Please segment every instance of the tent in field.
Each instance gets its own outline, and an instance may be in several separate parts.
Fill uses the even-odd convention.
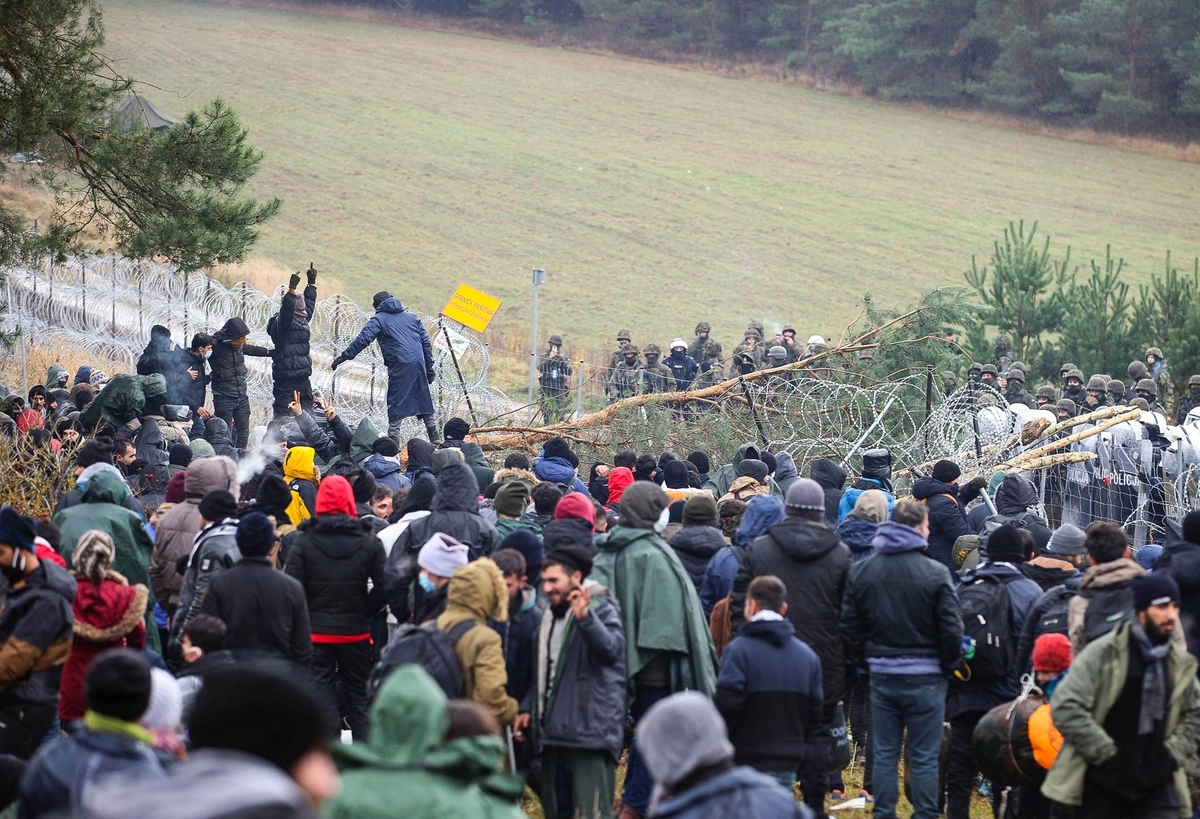
[[[150,128],[156,131],[162,131],[177,123],[178,119],[163,111],[144,96],[132,92],[113,108],[118,121],[122,127],[128,130],[139,124]]]

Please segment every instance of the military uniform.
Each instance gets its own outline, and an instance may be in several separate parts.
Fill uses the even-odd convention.
[[[1009,404],[1023,404],[1031,408],[1036,408],[1037,404],[1034,396],[1025,389],[1024,378],[1024,373],[1017,369],[1010,369],[1007,375],[1008,384],[1005,393],[1005,398]]]
[[[1084,381],[1082,372],[1077,369],[1073,369],[1067,375],[1064,381],[1064,389],[1060,397],[1073,401],[1079,407],[1085,406],[1088,394],[1083,388]]]
[[[570,386],[568,379],[574,373],[568,359],[560,354],[551,355],[551,352],[558,353],[562,345],[562,338],[558,335],[552,335],[549,340],[549,348],[546,354],[540,356],[538,361],[539,381],[542,397],[542,412],[547,423],[555,423],[564,417],[569,404]]]
[[[753,369],[760,369],[764,361],[766,349],[764,345],[761,331],[752,324],[747,330],[743,342],[734,348],[732,357],[734,362],[734,367],[745,373],[744,362],[739,363],[739,359],[743,356],[748,356],[753,363]],[[753,338],[753,345],[749,342]]]
[[[647,393],[670,392],[675,391],[675,383],[672,371],[660,362],[661,348],[655,344],[650,344],[644,349],[645,361],[640,392]]]
[[[1192,375],[1188,382],[1188,393],[1181,397],[1178,403],[1177,417],[1176,423],[1180,425],[1185,423],[1188,413],[1192,410],[1200,406],[1200,375]]]
[[[1087,385],[1087,395],[1084,402],[1088,411],[1102,408],[1108,406],[1108,400],[1107,389],[1108,379],[1101,375],[1095,375],[1090,378]]]
[[[614,370],[622,364],[623,355],[622,350],[624,345],[631,342],[631,332],[627,329],[622,329],[617,334],[618,348],[610,355],[609,371]]]
[[[638,348],[631,343],[625,343],[620,350],[621,358],[617,366],[611,369],[607,393],[611,401],[636,395],[641,389],[643,366],[639,356]]]
[[[1041,408],[1052,409],[1058,398],[1057,390],[1048,383],[1039,387],[1035,395],[1036,408]]]
[[[724,368],[720,355],[720,346],[714,342],[710,342],[702,350],[702,358],[698,360],[698,373],[693,383],[693,389],[699,389],[721,383],[725,380]]]
[[[1166,410],[1162,405],[1158,398],[1158,394],[1157,385],[1153,379],[1145,378],[1136,383],[1135,387],[1135,391],[1138,397],[1142,399],[1148,404],[1150,412],[1166,414]]]
[[[704,360],[705,350],[710,346],[715,347],[716,355],[719,359],[723,350],[720,344],[711,338],[711,325],[707,322],[699,322],[695,328],[695,338],[687,349],[687,356],[699,363]]]
[[[1151,356],[1155,356],[1155,361],[1148,364],[1150,378],[1154,380],[1158,390],[1158,400],[1160,405],[1169,409],[1174,404],[1175,387],[1170,374],[1168,363],[1161,350],[1155,346],[1146,351],[1147,360]]]
[[[1119,406],[1126,405],[1126,388],[1123,381],[1115,379],[1110,379],[1107,384],[1107,391],[1110,403],[1114,406]]]

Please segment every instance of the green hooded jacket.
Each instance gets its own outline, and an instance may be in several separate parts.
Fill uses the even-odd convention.
[[[714,498],[719,500],[723,496],[728,493],[733,482],[742,475],[740,468],[741,461],[748,459],[760,459],[761,453],[761,448],[752,442],[741,445],[736,452],[731,464],[722,467],[712,474],[703,488],[711,492]],[[772,476],[767,478],[771,494],[783,500],[784,495],[781,489]]]
[[[401,815],[409,819],[526,819],[516,803],[523,791],[521,777],[500,772],[507,751],[499,738],[488,736],[463,737],[446,743],[442,742],[449,724],[444,693],[423,669],[408,664],[391,673],[379,689],[370,711],[369,741],[348,746],[337,744],[333,752],[342,776],[340,793],[324,808],[329,819],[389,819]]]
[[[626,635],[627,674],[630,681],[662,651],[673,652],[680,660],[672,670],[672,690],[697,690],[711,697],[716,691],[717,657],[695,587],[674,551],[651,530],[617,525],[598,540],[599,553],[596,557],[590,579],[610,590],[619,603]]]
[[[55,364],[48,368],[47,379],[45,386],[47,390],[60,389],[59,380],[64,373],[69,377],[69,373],[66,369],[59,365]]]
[[[1102,764],[1118,753],[1114,741],[1103,729],[1103,724],[1126,684],[1131,638],[1129,622],[1122,622],[1112,631],[1088,645],[1074,658],[1069,672],[1057,687],[1051,699],[1052,719],[1063,737],[1063,745],[1040,790],[1048,798],[1066,805],[1080,805],[1088,766]],[[1177,643],[1173,643],[1168,658],[1170,694],[1166,709],[1166,747],[1177,763],[1174,778],[1175,791],[1179,801],[1179,817],[1190,817],[1192,813],[1186,765],[1196,751],[1200,735],[1200,686],[1197,682],[1197,660]]]
[[[83,492],[80,504],[59,511],[52,519],[61,532],[59,552],[70,565],[73,552],[78,541],[85,532],[95,529],[107,533],[112,539],[114,546],[113,570],[125,577],[130,585],[141,584],[152,590],[153,585],[148,572],[149,563],[154,544],[138,515],[121,505],[129,493],[128,487],[119,475],[111,471],[102,471],[90,477]],[[146,610],[147,646],[157,651],[161,650],[157,630],[153,620],[154,596],[151,590]]]

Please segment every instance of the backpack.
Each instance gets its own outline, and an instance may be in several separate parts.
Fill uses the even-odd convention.
[[[1089,599],[1084,618],[1084,633],[1086,642],[1089,643],[1110,632],[1121,622],[1133,618],[1133,592],[1126,583],[1121,586],[1087,590],[1079,593]]]
[[[1076,592],[1065,586],[1059,586],[1047,591],[1045,600],[1048,605],[1035,625],[1034,630],[1034,640],[1044,634],[1061,634],[1069,637],[1069,605]]]
[[[970,663],[972,681],[986,682],[1004,679],[1011,671],[1016,656],[1012,638],[1010,597],[1003,579],[990,575],[977,575],[964,580],[960,585],[958,592],[964,625],[964,633],[975,641],[975,654]]]
[[[289,485],[289,489],[291,493],[291,501],[285,511],[290,519],[297,526],[304,521],[312,517],[305,502],[298,491],[298,484],[295,479]]]
[[[457,625],[447,633],[434,626],[419,626],[408,624],[400,626],[382,653],[368,680],[368,692],[372,699],[383,681],[398,667],[412,664],[422,667],[445,693],[448,698],[461,698],[464,693],[464,678],[454,648],[457,643],[468,631],[481,624],[474,620],[467,620]]]

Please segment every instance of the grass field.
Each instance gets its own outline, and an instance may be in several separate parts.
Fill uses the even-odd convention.
[[[551,277],[541,294],[541,328],[563,334],[570,349],[606,347],[619,326],[631,326],[639,343],[689,336],[696,320],[709,319],[728,351],[750,318],[796,322],[800,334],[838,335],[864,291],[872,291],[881,304],[900,304],[935,284],[958,283],[974,252],[985,256],[1009,219],[1037,220],[1080,261],[1103,253],[1107,242],[1130,262],[1133,282],[1159,269],[1168,247],[1179,260],[1200,253],[1199,165],[1011,131],[780,83],[739,80],[646,62],[311,14],[177,0],[105,0],[110,53],[123,70],[155,86],[147,95],[176,115],[218,94],[230,101],[268,155],[254,190],[284,197],[284,212],[265,230],[259,253],[297,269],[313,261],[360,301],[386,286],[418,309],[436,313],[461,280],[506,300],[496,323],[512,333],[530,326],[529,268],[546,267]]]

